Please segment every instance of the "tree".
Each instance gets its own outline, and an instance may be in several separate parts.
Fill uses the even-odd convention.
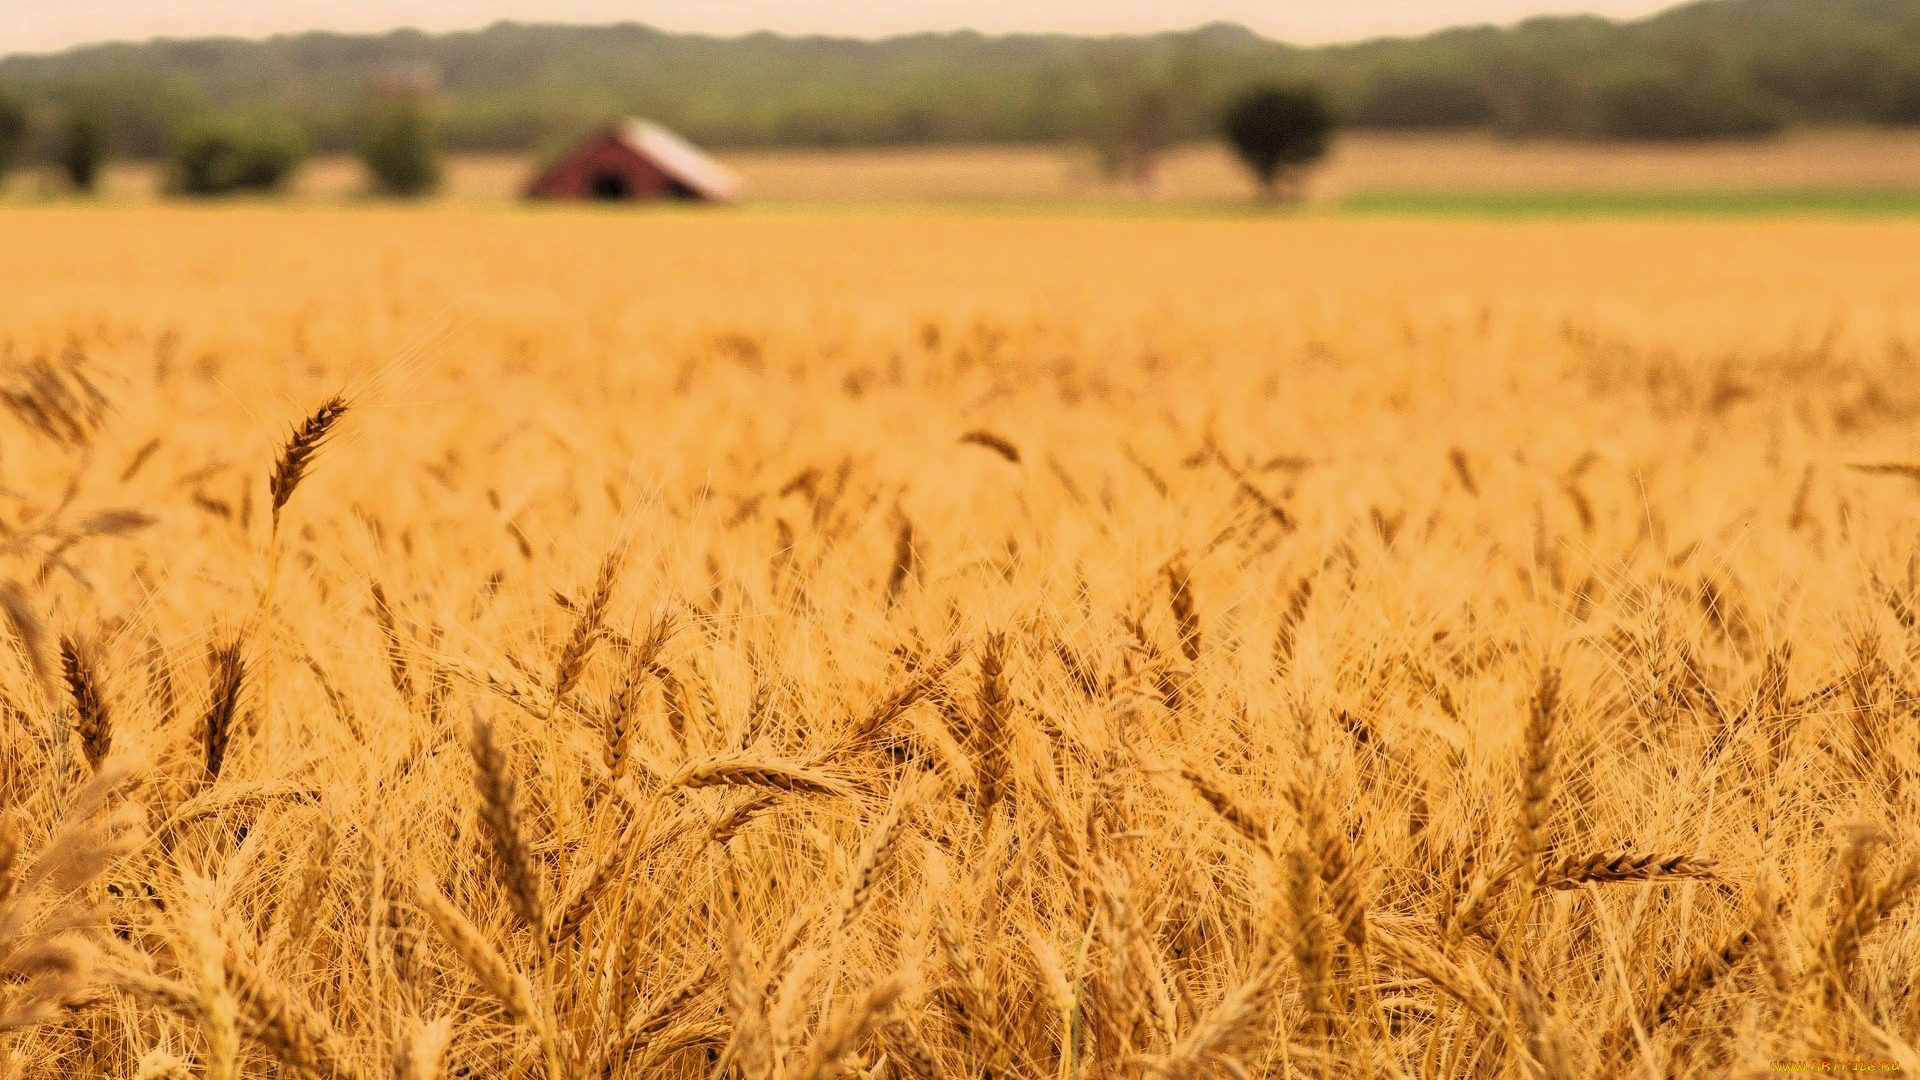
[[[5,176],[14,163],[25,140],[27,129],[26,107],[0,87],[0,183],[4,182]]]
[[[1174,96],[1162,87],[1144,86],[1132,90],[1111,106],[1096,146],[1103,173],[1112,179],[1125,179],[1142,194],[1151,194],[1156,185],[1161,158],[1177,137]]]
[[[1246,92],[1229,106],[1222,125],[1234,151],[1255,175],[1265,196],[1273,197],[1283,180],[1293,185],[1303,169],[1323,158],[1330,145],[1335,124],[1330,109],[1316,90],[1266,85]]]
[[[214,196],[244,192],[268,192],[281,188],[297,170],[306,155],[306,140],[298,125],[281,116],[227,116],[201,119],[184,129],[173,146],[168,188],[174,193],[196,196]]]
[[[1142,194],[1153,194],[1157,184],[1160,164],[1167,151],[1205,122],[1206,108],[1197,106],[1204,63],[1188,53],[1147,42],[1112,42],[1100,49],[1090,72],[1093,110],[1089,130],[1102,172],[1110,180],[1125,180]]]
[[[105,123],[96,112],[83,108],[74,111],[68,117],[58,145],[57,161],[72,187],[78,192],[89,193],[95,189],[108,150]]]
[[[376,103],[367,115],[359,141],[359,154],[368,171],[374,189],[380,193],[403,197],[419,197],[430,193],[440,185],[442,173],[438,135],[427,103],[421,94],[391,95]]]

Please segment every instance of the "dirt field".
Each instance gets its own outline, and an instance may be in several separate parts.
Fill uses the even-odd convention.
[[[1847,189],[1920,190],[1920,132],[1857,131],[1806,133],[1767,143],[1628,147],[1575,143],[1513,143],[1475,135],[1382,135],[1358,133],[1346,136],[1310,185],[1311,198],[1324,202],[1370,193],[1559,191],[1563,192]],[[1086,152],[1049,148],[974,148],[736,153],[720,155],[746,177],[751,199],[779,203],[1097,202],[1139,200],[1141,193],[1103,181]],[[1243,200],[1252,192],[1244,173],[1222,148],[1195,146],[1171,153],[1150,198],[1176,203]],[[446,194],[459,201],[502,201],[517,197],[533,166],[519,157],[469,156],[452,160]],[[330,200],[352,198],[365,183],[356,161],[336,157],[312,162],[297,183],[302,196]],[[153,167],[134,165],[113,170],[108,190],[123,198],[147,198],[158,185]]]
[[[1919,224],[1137,220],[883,212],[616,215],[579,209],[303,206],[0,209],[0,1033],[0,1077],[268,1080],[1081,1080],[1768,1076],[1777,1061],[1853,1061],[1920,1069],[1920,627]]]
[[[1355,193],[1382,191],[1663,190],[1830,187],[1920,188],[1920,133],[1848,132],[1807,134],[1764,144],[1662,147],[1625,147],[1559,143],[1510,143],[1483,136],[1349,134],[1310,185],[1313,198],[1331,200]],[[1102,182],[1089,157],[1044,149],[970,150],[737,155],[732,159],[763,198],[803,200],[866,199],[910,201],[1127,198],[1134,194]],[[1252,190],[1243,170],[1222,147],[1183,148],[1169,156],[1153,195],[1170,201],[1245,199]]]

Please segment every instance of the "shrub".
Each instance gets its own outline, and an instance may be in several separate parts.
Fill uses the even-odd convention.
[[[405,96],[380,103],[368,114],[359,143],[359,154],[368,171],[373,188],[380,193],[402,197],[419,197],[430,193],[438,187],[442,179],[441,156],[437,131],[427,103],[416,96]]]
[[[173,193],[203,197],[250,192],[261,193],[280,189],[291,179],[306,155],[306,139],[297,125],[283,117],[210,117],[194,123],[179,135],[173,148],[168,187]]]
[[[1317,90],[1269,86],[1251,90],[1234,101],[1225,115],[1223,128],[1235,152],[1255,175],[1264,193],[1271,196],[1283,179],[1292,180],[1301,170],[1323,158],[1330,145],[1335,124],[1329,107]]]

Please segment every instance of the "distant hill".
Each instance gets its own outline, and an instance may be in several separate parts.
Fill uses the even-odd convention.
[[[1222,102],[1254,80],[1311,80],[1326,88],[1346,123],[1372,128],[1480,127],[1520,135],[1683,139],[1759,135],[1796,123],[1920,124],[1920,0],[1708,0],[1630,23],[1583,17],[1540,18],[1508,28],[1458,28],[1420,37],[1311,48],[1292,47],[1229,24],[1148,36],[924,34],[873,41],[760,34],[729,38],[669,33],[635,24],[594,27],[501,23],[482,30],[432,35],[410,30],[377,35],[306,33],[255,41],[221,38],[104,45],[0,59],[0,82],[44,121],[75,105],[104,111],[122,153],[156,154],[181,120],[211,109],[292,113],[322,149],[350,146],[355,119],[372,89],[402,81],[436,85],[446,138],[455,149],[539,150],[613,114],[652,116],[707,144],[726,147],[1114,140],[1122,129],[1169,141],[1211,135]]]

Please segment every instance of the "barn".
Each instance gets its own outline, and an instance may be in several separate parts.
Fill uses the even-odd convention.
[[[610,125],[594,133],[531,182],[527,190],[527,198],[616,201],[665,200],[708,202],[731,202],[741,186],[736,175],[666,128],[656,123],[631,120]]]

